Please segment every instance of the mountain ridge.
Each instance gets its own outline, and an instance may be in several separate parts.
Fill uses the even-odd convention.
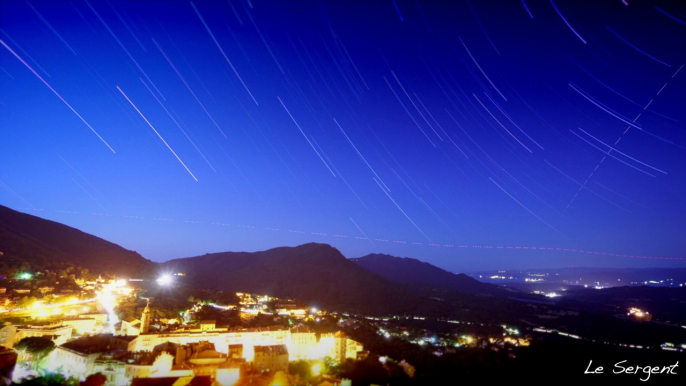
[[[495,285],[481,282],[462,273],[455,274],[423,261],[414,258],[400,257],[384,254],[369,254],[361,257],[349,259],[364,268],[394,282],[410,284],[414,283],[447,288],[460,292],[477,295],[503,295],[508,291]]]
[[[17,211],[4,206],[0,205],[0,249],[3,253],[1,263],[7,267],[28,264],[50,269],[61,269],[69,265],[77,265],[95,272],[99,272],[130,276],[151,273],[154,269],[156,263],[146,259],[136,252],[128,250],[116,244],[69,226],[60,223]]]
[[[319,304],[330,307],[375,314],[417,312],[437,307],[439,303],[418,295],[403,286],[386,279],[375,273],[368,271],[346,258],[335,248],[327,244],[309,243],[294,247],[280,247],[258,252],[226,252],[210,254],[187,258],[175,259],[162,263],[162,267],[171,272],[182,272],[194,283],[201,283],[215,289],[243,292],[252,292],[281,297],[291,297],[315,304]],[[212,272],[222,272],[221,277]],[[225,280],[229,275],[232,280]]]

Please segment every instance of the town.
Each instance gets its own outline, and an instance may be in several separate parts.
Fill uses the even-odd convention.
[[[528,347],[533,337],[521,333],[516,327],[446,319],[429,320],[420,316],[370,316],[325,310],[291,299],[246,293],[220,293],[201,290],[197,298],[192,296],[178,303],[191,305],[173,315],[169,301],[186,293],[183,273],[165,274],[149,279],[102,278],[83,270],[70,269],[58,273],[17,271],[0,279],[3,305],[0,314],[4,323],[0,331],[0,343],[3,347],[1,371],[8,381],[19,383],[51,375],[57,375],[74,382],[100,381],[104,385],[144,385],[157,379],[175,380],[203,380],[215,385],[352,385],[351,380],[342,376],[355,362],[373,358],[374,363],[386,368],[392,366],[409,379],[415,375],[415,367],[403,358],[395,358],[392,353],[384,355],[366,350],[362,343],[351,338],[345,331],[367,332],[381,342],[427,348],[436,358],[463,348],[502,352],[503,357],[515,358],[515,347]],[[422,327],[425,322],[464,327],[465,333],[438,332]]]
[[[235,294],[236,304],[219,305],[201,300],[175,318],[158,318],[149,303],[153,298],[139,298],[145,283],[160,287],[172,286],[171,274],[147,282],[143,280],[99,277],[87,281],[88,271],[79,276],[64,272],[57,279],[49,273],[20,273],[2,280],[7,287],[0,288],[1,298],[5,302],[1,312],[4,324],[0,330],[0,345],[4,346],[2,354],[2,373],[10,380],[17,383],[47,374],[59,374],[68,379],[85,380],[96,374],[103,376],[103,383],[107,385],[145,384],[144,378],[208,379],[218,385],[261,384],[304,384],[304,377],[289,373],[289,364],[299,363],[301,374],[331,384],[350,385],[350,381],[326,375],[326,370],[347,360],[356,360],[365,356],[362,344],[351,339],[342,331],[316,332],[306,325],[334,317],[324,310],[299,307],[292,300],[242,293]],[[195,317],[208,307],[220,313],[235,312],[248,326],[250,320],[263,318],[258,327],[220,326],[216,320],[199,320]],[[143,300],[146,305],[138,317],[118,318],[118,306],[128,301],[135,302]],[[276,319],[286,321],[291,325],[263,325]],[[41,285],[49,281],[53,286]]]

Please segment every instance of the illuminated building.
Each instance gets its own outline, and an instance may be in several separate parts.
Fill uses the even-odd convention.
[[[104,354],[97,358],[94,363],[93,369],[93,373],[99,373],[105,376],[107,380],[106,385],[119,385],[128,384],[128,382],[125,383],[122,381],[125,377],[125,367],[121,361],[115,359],[114,355],[110,355]]]
[[[236,294],[239,299],[239,304],[244,305],[252,305],[257,304],[257,301],[250,295],[252,294],[242,293],[236,293]]]
[[[96,367],[101,371],[105,371],[104,375],[108,376],[108,384],[127,384],[117,377],[124,375],[124,363],[116,360],[124,357],[131,337],[121,337],[106,335],[97,335],[77,339],[59,346],[51,353],[48,368],[69,377],[73,376],[83,380],[86,376],[97,372]],[[102,363],[95,364],[99,359]]]
[[[127,349],[132,352],[139,351],[151,351],[160,344],[169,343],[184,345],[206,341],[213,344],[218,352],[241,358],[247,362],[254,362],[255,346],[263,346],[286,345],[290,361],[320,359],[327,356],[341,361],[347,358],[356,359],[359,352],[363,350],[362,344],[346,337],[345,333],[323,334],[317,341],[316,333],[304,326],[298,326],[290,330],[279,326],[246,329],[242,328],[235,329],[217,328],[213,322],[209,321],[196,328],[186,328],[169,332],[140,334],[133,339]]]
[[[108,378],[107,385],[126,385],[139,378],[160,377],[189,377],[208,376],[222,385],[230,385],[237,382],[239,373],[238,366],[242,363],[250,363],[255,370],[267,372],[287,371],[289,361],[320,359],[328,356],[342,362],[346,358],[357,358],[363,347],[359,342],[349,339],[341,332],[322,334],[319,340],[313,331],[302,325],[291,329],[275,327],[229,329],[217,327],[215,321],[203,321],[197,326],[188,326],[169,332],[143,332],[143,321],[147,319],[148,327],[150,323],[150,307],[146,308],[140,320],[131,318],[123,320],[119,332],[127,336],[100,335],[80,338],[58,347],[53,353],[51,363],[52,369],[68,376],[74,376],[82,380],[90,374],[101,372]]]
[[[513,336],[507,336],[503,338],[504,343],[505,342],[516,346],[522,346],[526,347],[530,345],[531,338],[511,337]]]
[[[83,313],[77,316],[80,318],[91,318],[95,320],[97,325],[98,324],[102,324],[103,325],[107,323],[108,315],[107,313],[105,313],[87,312],[89,313]]]
[[[254,358],[254,346],[261,345],[274,345],[285,344],[290,340],[289,330],[281,327],[273,327],[229,329],[224,328],[220,329],[209,330],[206,325],[205,330],[198,328],[185,328],[170,332],[141,334],[131,341],[128,351],[152,351],[154,347],[167,342],[184,345],[205,341],[213,343],[219,353],[228,354],[230,345],[239,344],[243,346],[243,358],[250,363]]]
[[[44,294],[55,291],[54,290],[54,287],[45,286],[43,287],[39,287],[38,290],[41,294]]]
[[[243,345],[241,344],[230,344],[229,346],[229,350],[228,355],[230,359],[237,360],[242,360],[243,358]]]
[[[350,359],[358,359],[359,355],[363,350],[363,346],[362,343],[355,341],[344,336],[341,340],[345,345],[346,349],[343,358]]]
[[[211,343],[204,341],[187,345],[178,345],[171,343],[166,343],[156,347],[150,352],[127,352],[128,342],[135,337],[113,337],[106,334],[97,336],[80,338],[57,348],[51,357],[50,368],[54,371],[83,380],[90,374],[100,373],[106,376],[108,386],[131,385],[136,379],[155,378],[206,377],[216,380],[220,385],[233,385],[238,381],[240,362],[232,361],[228,356],[217,352]],[[280,364],[271,359],[262,356],[260,360],[273,366]],[[289,362],[286,357],[286,367]]]
[[[150,317],[151,319],[149,304],[148,302],[142,314],[141,321],[141,326],[140,333],[145,333],[149,332],[150,322]]]
[[[66,342],[72,337],[72,327],[58,323],[56,324],[44,325],[40,326],[34,325],[20,325],[22,326],[8,325],[0,328],[0,345],[11,348],[22,339],[28,337],[45,337],[51,339],[57,346]]]
[[[212,331],[216,329],[216,321],[212,320],[205,320],[200,322],[200,330],[203,331]]]
[[[140,334],[141,326],[141,321],[132,317],[122,320],[120,329],[118,335],[129,336],[136,336]]]
[[[287,373],[289,360],[289,352],[285,345],[269,345],[267,346],[254,346],[254,352],[253,369],[262,373],[266,372],[273,373],[279,371],[286,371]]]
[[[67,318],[61,321],[61,324],[72,327],[74,333],[79,334],[93,334],[96,330],[96,320],[93,318],[89,318],[74,317],[70,318]]]
[[[292,360],[303,360],[310,359],[315,356],[315,352],[312,352],[316,349],[317,343],[315,333],[307,327],[303,325],[292,328],[290,331],[290,339],[287,345]]]

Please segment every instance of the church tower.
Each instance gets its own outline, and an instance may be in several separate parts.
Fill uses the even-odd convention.
[[[151,319],[151,315],[149,306],[149,302],[148,302],[142,314],[141,321],[141,327],[140,332],[141,334],[150,332],[149,331],[150,323]]]

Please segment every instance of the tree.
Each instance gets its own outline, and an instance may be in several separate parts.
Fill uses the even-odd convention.
[[[31,359],[29,366],[29,369],[38,369],[41,361],[45,358],[55,349],[55,345],[53,341],[44,337],[27,337],[20,340],[13,348],[20,353],[23,358],[30,357]]]
[[[38,377],[22,381],[20,385],[37,386],[64,386],[62,385],[71,386],[77,386],[81,384],[78,379],[72,377],[66,378],[61,374],[51,373],[47,373]]]
[[[107,381],[107,377],[101,373],[96,373],[88,376],[82,384],[82,386],[104,386]]]
[[[198,321],[207,320],[213,320],[218,321],[222,318],[221,310],[209,305],[204,305],[194,313],[194,319]]]
[[[311,366],[309,362],[303,360],[299,360],[294,362],[289,363],[288,370],[289,374],[297,375],[304,380],[308,380],[311,376]]]

